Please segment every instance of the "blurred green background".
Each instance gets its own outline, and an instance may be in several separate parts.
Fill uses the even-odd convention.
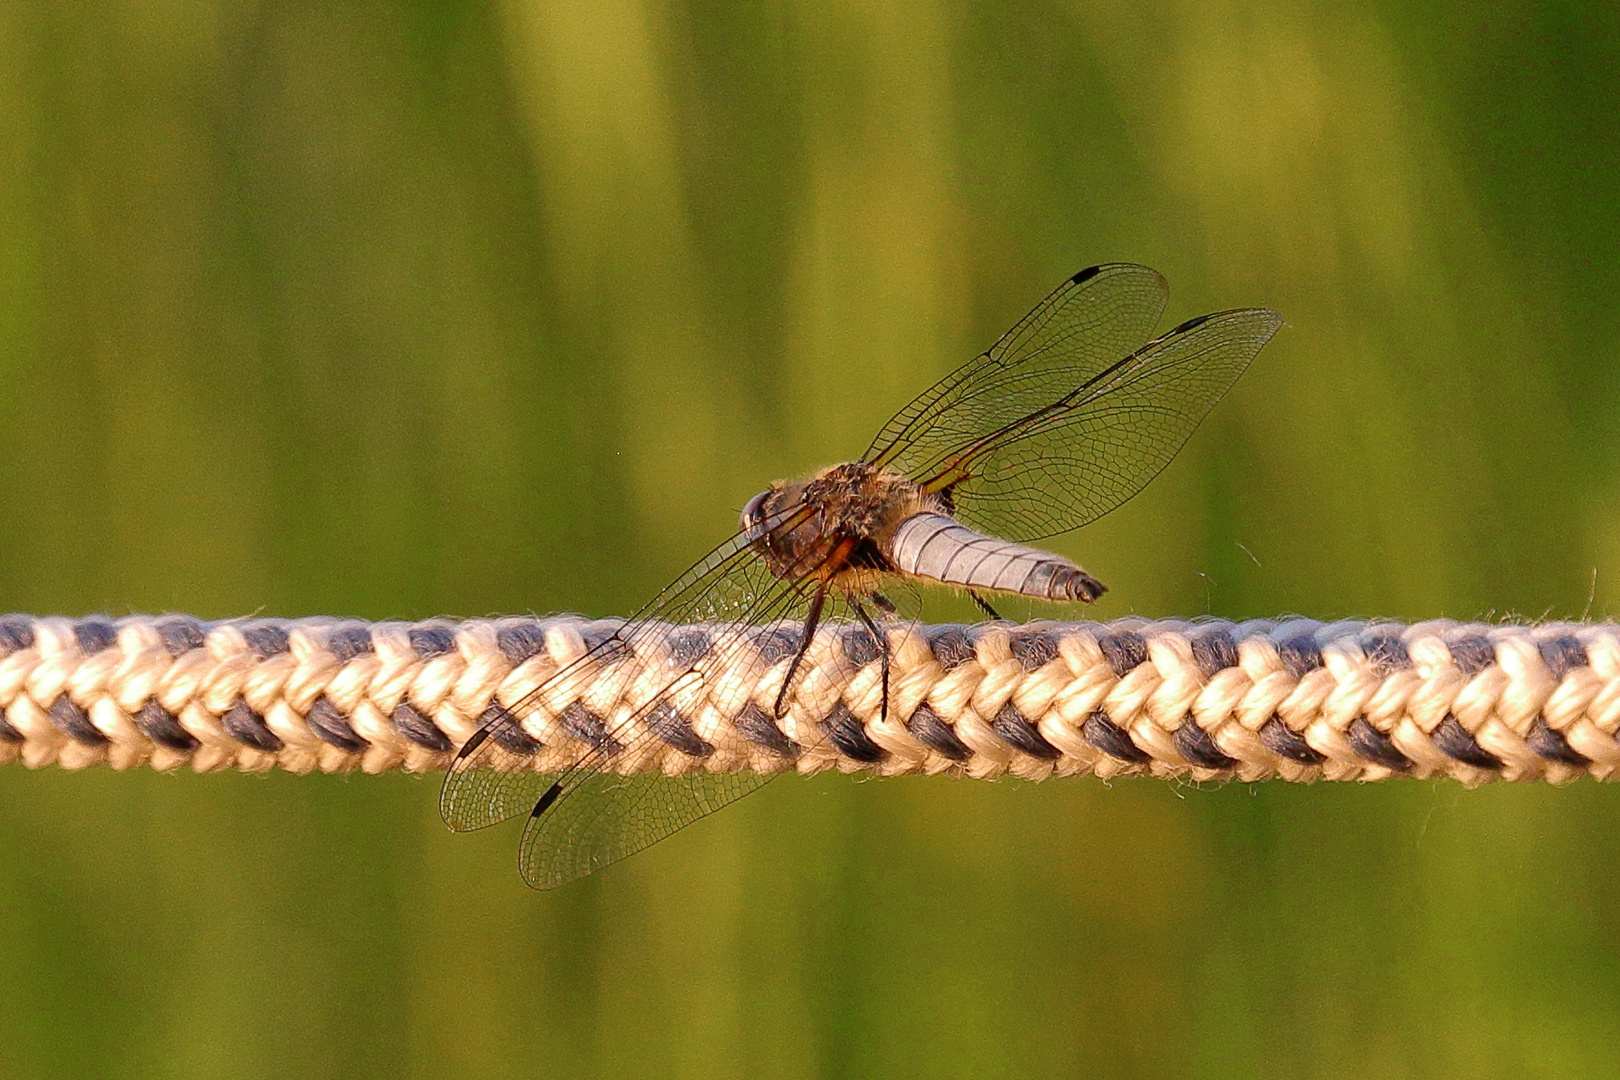
[[[735,510],[768,480],[856,454],[893,408],[989,343],[1067,273],[1110,258],[1147,262],[1173,282],[1170,322],[1219,307],[1270,304],[1289,322],[1171,470],[1120,513],[1057,544],[1113,586],[1097,615],[1603,617],[1620,599],[1620,7],[1599,3],[1206,0],[1134,4],[297,3],[8,0],[0,20],[0,609],[45,613],[346,614],[371,618],[633,608],[733,526]],[[788,780],[595,879],[543,896],[519,882],[513,828],[456,838],[438,822],[434,779],[0,771],[0,1076],[1611,1076],[1620,1051],[1620,789],[1418,783],[1182,789],[1161,783]]]

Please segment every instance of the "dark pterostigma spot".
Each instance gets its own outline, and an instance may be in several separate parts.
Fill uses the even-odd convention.
[[[1572,670],[1589,666],[1589,659],[1585,649],[1578,639],[1571,635],[1563,635],[1543,642],[1539,648],[1540,654],[1555,681],[1560,681]]]
[[[420,659],[425,660],[451,652],[454,648],[454,632],[451,627],[440,624],[431,624],[422,626],[413,626],[408,631],[408,639],[412,649]]]
[[[683,627],[670,632],[666,639],[670,660],[673,666],[680,670],[691,670],[711,651],[712,639],[709,632],[699,628]]]
[[[928,635],[929,645],[937,661],[948,671],[976,658],[976,647],[963,626],[951,624],[946,624],[934,628]]]
[[[1189,717],[1172,733],[1172,742],[1180,754],[1195,765],[1212,769],[1231,769],[1237,765],[1237,760],[1220,751],[1206,731]]]
[[[1077,273],[1070,279],[1072,284],[1081,284],[1097,276],[1102,270],[1102,266],[1093,266],[1082,270]]]
[[[447,735],[433,723],[427,715],[408,702],[401,701],[392,712],[391,720],[396,729],[408,739],[419,746],[433,751],[444,752],[452,749],[453,745]]]
[[[1082,735],[1090,745],[1119,760],[1134,764],[1145,764],[1151,760],[1149,755],[1134,743],[1126,731],[1113,722],[1106,709],[1100,707],[1093,710],[1082,726]]]
[[[1404,670],[1411,667],[1410,656],[1404,644],[1396,633],[1386,630],[1372,633],[1362,641],[1362,648],[1380,676],[1386,676],[1398,670]]]
[[[843,633],[841,643],[846,657],[855,668],[862,668],[876,661],[882,656],[882,651],[875,637],[863,626],[849,627]]]
[[[185,752],[193,751],[199,747],[200,741],[184,728],[173,714],[153,698],[148,698],[134,716],[133,721],[142,734],[155,743],[168,749]]]
[[[1323,661],[1320,649],[1311,635],[1302,634],[1277,643],[1277,655],[1292,678],[1298,679],[1322,666]]]
[[[363,624],[346,624],[333,629],[327,636],[326,647],[340,663],[347,663],[357,657],[375,651],[370,628]]]
[[[797,652],[802,640],[802,633],[783,627],[773,627],[757,631],[753,639],[755,647],[766,664],[774,664],[790,658]]]
[[[840,702],[829,716],[821,721],[819,726],[841,754],[853,760],[868,764],[880,763],[889,756],[888,752],[870,739],[859,720]]]
[[[545,633],[539,624],[532,622],[524,622],[519,624],[503,626],[497,629],[496,637],[498,646],[508,661],[514,665],[520,664],[543,650],[545,643]]]
[[[109,648],[116,642],[117,630],[108,620],[89,618],[76,622],[73,629],[76,645],[85,656],[95,655]]]
[[[12,614],[0,618],[0,651],[7,655],[33,646],[36,640],[33,621],[28,616]]]
[[[802,748],[787,736],[767,712],[751,702],[739,714],[733,722],[736,729],[744,738],[784,758],[797,758]]]
[[[478,727],[456,751],[455,762],[459,763],[472,756],[489,738],[489,732],[486,728]]]
[[[1491,665],[1495,660],[1494,648],[1485,637],[1477,635],[1466,635],[1448,642],[1448,647],[1455,663],[1463,675],[1472,677]]]
[[[990,726],[997,736],[1017,750],[1043,761],[1053,761],[1061,757],[1061,751],[1050,743],[1039,731],[1012,703],[1008,702],[998,713]]]
[[[1258,734],[1263,745],[1280,756],[1304,765],[1319,765],[1326,761],[1326,756],[1312,748],[1300,733],[1290,728],[1278,717],[1274,715],[1262,726]]]
[[[5,709],[0,706],[0,742],[13,743],[20,743],[24,741],[24,736],[7,720]]]
[[[1503,765],[1500,759],[1482,748],[1468,731],[1452,715],[1448,714],[1430,736],[1436,746],[1449,756],[1459,761],[1479,768],[1498,769]]]
[[[171,616],[158,621],[155,628],[166,651],[174,658],[204,646],[206,633],[201,621],[186,616]]]
[[[576,701],[567,706],[557,718],[565,731],[574,738],[609,756],[616,754],[623,749],[622,745],[609,734],[604,717]]]
[[[282,654],[288,651],[290,646],[288,632],[282,627],[272,622],[256,622],[241,627],[241,632],[249,649],[262,659]]]
[[[1190,330],[1208,321],[1214,315],[1210,314],[1206,314],[1191,318],[1173,328],[1170,334],[1179,334]]]
[[[543,744],[523,729],[514,714],[498,702],[492,702],[479,717],[479,729],[504,749],[511,753],[522,756],[531,756],[543,749]]]
[[[305,718],[306,723],[318,737],[330,744],[350,753],[359,753],[371,745],[356,733],[346,717],[326,695],[322,694],[314,700]]]
[[[48,716],[52,724],[63,734],[85,745],[99,746],[109,742],[108,738],[92,724],[86,710],[64,693],[59,695],[49,708]]]
[[[1024,630],[1014,632],[1009,638],[1009,647],[1012,654],[1025,672],[1036,671],[1059,657],[1059,646],[1055,635],[1045,630]]]
[[[1409,771],[1413,766],[1413,762],[1395,746],[1389,737],[1374,727],[1363,717],[1356,717],[1345,731],[1346,739],[1353,750],[1362,758],[1372,763],[1397,771]]]
[[[539,817],[563,794],[564,788],[560,782],[553,782],[537,801],[535,806],[531,812],[531,818]]]
[[[253,710],[243,699],[239,698],[220,718],[221,726],[231,737],[248,746],[262,751],[279,752],[284,746],[283,740],[268,727],[262,715]]]
[[[906,724],[910,733],[922,743],[950,760],[960,762],[968,760],[972,755],[972,751],[956,734],[951,726],[945,723],[930,706],[923,704],[918,706]]]
[[[1239,656],[1236,644],[1230,632],[1224,629],[1214,629],[1202,633],[1193,638],[1191,644],[1193,656],[1203,678],[1208,680],[1222,671],[1238,666]]]
[[[1544,717],[1538,714],[1526,738],[1527,745],[1542,758],[1564,764],[1583,767],[1591,764],[1591,759],[1571,746],[1564,734],[1549,727],[1546,723]]]
[[[695,732],[689,720],[669,702],[660,702],[647,714],[646,725],[659,739],[680,752],[692,757],[703,758],[712,755],[715,748]]]
[[[1120,631],[1103,635],[1098,641],[1099,647],[1116,676],[1122,678],[1148,659],[1148,650],[1144,637],[1132,631]]]

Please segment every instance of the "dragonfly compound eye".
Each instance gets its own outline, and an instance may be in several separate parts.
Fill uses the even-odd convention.
[[[758,539],[763,529],[763,504],[765,500],[771,493],[769,489],[757,494],[749,500],[741,512],[740,517],[740,531],[753,539]]]

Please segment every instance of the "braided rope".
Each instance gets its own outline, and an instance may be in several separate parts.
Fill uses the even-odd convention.
[[[891,636],[892,706],[885,718],[876,643],[859,628],[828,626],[819,631],[783,719],[768,715],[786,669],[764,636],[700,685],[671,694],[681,722],[659,724],[667,745],[619,765],[628,770],[736,769],[869,771],[882,775],[953,772],[975,777],[1148,774],[1163,777],[1313,780],[1448,776],[1470,785],[1492,780],[1609,778],[1620,764],[1620,626],[1605,624],[1484,625],[1449,622],[1162,621],[1124,619],[1109,623],[910,627]],[[563,618],[371,623],[325,618],[204,622],[184,616],[67,619],[0,617],[0,759],[28,765],[313,771],[437,771],[482,724],[507,712],[619,624]],[[636,674],[647,657],[708,640],[705,628],[671,627],[655,640],[589,663],[520,719],[538,769],[557,768],[584,750],[576,718],[612,716],[619,702],[635,700]]]

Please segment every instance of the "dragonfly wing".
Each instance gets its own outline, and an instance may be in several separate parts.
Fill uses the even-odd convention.
[[[752,551],[749,537],[741,533],[714,550],[633,617],[508,710],[511,718],[486,724],[456,757],[441,792],[441,813],[453,829],[467,830],[530,812],[520,855],[525,879],[538,888],[554,887],[644,848],[769,781],[774,772],[709,770],[705,758],[724,750],[706,742],[694,727],[692,711],[715,706],[711,694],[721,672],[735,672],[755,663],[757,675],[786,660],[800,643],[801,620],[815,588],[814,566],[794,567],[786,576],[776,577]],[[622,693],[598,714],[582,708],[581,693],[605,679],[622,686]],[[800,520],[790,515],[766,527],[793,528]],[[784,633],[793,638],[785,652],[779,640]],[[843,601],[829,596],[829,609]]]
[[[958,517],[969,524],[1015,541],[1031,541],[1075,529],[1119,507],[1164,469],[1281,324],[1280,316],[1266,309],[1240,309],[1191,319],[1027,418],[941,462],[924,482],[935,489],[948,488]]]
[[[703,771],[672,777],[659,774],[622,775],[598,770],[581,774],[578,783],[558,793],[568,795],[529,820],[520,847],[520,866],[525,881],[536,889],[550,889],[584,876],[643,849],[766,784],[778,774],[748,771],[715,773]]]
[[[440,793],[440,815],[451,830],[459,832],[476,831],[529,812],[555,778],[554,773],[537,771],[537,760],[542,744],[523,729],[514,716],[503,716],[487,722],[464,744],[450,767]],[[497,738],[497,733],[508,735],[505,739]],[[503,744],[517,744],[510,750]]]
[[[663,634],[667,623],[692,621],[681,618],[684,612],[720,612],[743,599],[759,564],[742,536],[736,536],[717,547],[662,592],[639,613],[612,632],[586,644],[582,654],[564,663],[524,699],[498,711],[462,746],[448,771],[440,796],[441,816],[453,831],[471,831],[529,812],[560,775],[591,761],[598,750],[623,744],[612,740],[606,718],[549,716],[547,706],[575,697],[586,679],[604,677],[607,669],[637,662],[637,647],[646,647]],[[665,683],[670,686],[687,673],[671,665]],[[563,735],[547,738],[545,729],[563,727]]]
[[[931,474],[941,462],[979,439],[1013,424],[1093,378],[1148,341],[1168,299],[1168,285],[1158,272],[1132,263],[1103,264],[1080,272],[1058,287],[985,353],[939,381],[894,416],[881,431],[862,460],[916,478]]]

